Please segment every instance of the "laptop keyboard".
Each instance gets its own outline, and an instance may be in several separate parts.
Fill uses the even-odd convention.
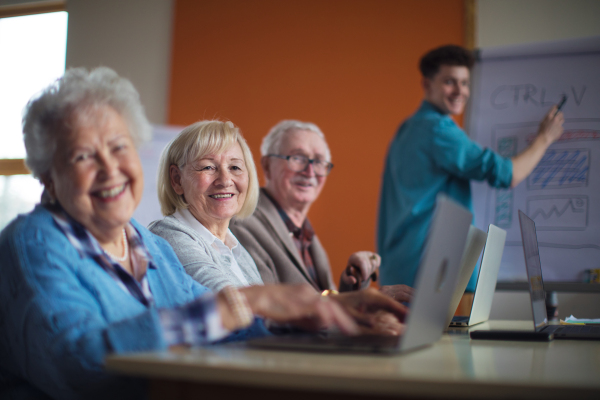
[[[459,322],[468,323],[470,317],[466,316],[454,316],[452,320],[452,322],[458,323]]]
[[[378,336],[372,335],[350,336],[345,336],[337,335],[329,337],[322,337],[314,335],[290,335],[286,336],[273,336],[265,338],[254,339],[247,342],[253,347],[271,348],[304,349],[308,349],[328,351],[338,351],[342,350],[376,352],[381,351],[385,352],[397,350],[400,338],[396,336]]]

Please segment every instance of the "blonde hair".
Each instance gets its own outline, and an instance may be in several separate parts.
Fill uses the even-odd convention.
[[[258,179],[256,169],[250,149],[238,128],[230,121],[225,122],[213,120],[209,121],[199,121],[187,127],[172,140],[163,151],[160,159],[158,173],[158,195],[162,214],[166,216],[172,214],[179,209],[187,209],[188,205],[182,195],[178,195],[171,186],[170,177],[170,166],[175,165],[181,169],[188,164],[204,157],[209,154],[218,154],[238,143],[242,150],[249,177],[248,191],[243,205],[236,217],[241,218],[249,217],[254,211],[258,202],[259,192]]]

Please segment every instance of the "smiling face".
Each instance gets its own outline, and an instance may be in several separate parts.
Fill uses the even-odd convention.
[[[171,184],[176,193],[184,196],[190,211],[195,218],[214,234],[214,228],[220,229],[227,228],[232,217],[240,211],[245,202],[249,183],[249,176],[241,146],[237,143],[219,154],[210,154],[184,166],[181,170],[175,165],[170,166]]]
[[[273,157],[264,157],[263,162],[263,167],[267,181],[266,188],[284,210],[291,208],[307,212],[307,208],[317,199],[326,181],[326,177],[315,175],[312,164],[308,165],[304,171],[296,172],[290,169],[286,160]],[[325,142],[317,133],[306,130],[296,130],[286,135],[280,143],[278,154],[286,156],[291,155],[303,155],[311,159],[327,160],[327,146]]]
[[[56,198],[68,214],[83,225],[100,241],[108,240],[115,231],[119,235],[121,230],[130,219],[142,196],[143,188],[143,174],[140,161],[125,120],[111,107],[106,105],[86,108],[72,115],[70,133],[59,137],[57,144],[57,149],[49,175],[43,180],[52,197]]]
[[[425,91],[425,99],[436,107],[444,114],[458,115],[462,113],[466,104],[470,94],[469,85],[470,74],[468,68],[464,66],[458,66],[442,65],[436,75],[432,78],[423,78],[423,87]]]

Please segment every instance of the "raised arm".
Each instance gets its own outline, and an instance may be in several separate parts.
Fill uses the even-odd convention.
[[[511,187],[515,187],[529,175],[537,165],[545,153],[548,147],[562,135],[563,131],[564,116],[562,112],[556,112],[557,107],[553,106],[541,122],[538,130],[537,135],[530,145],[522,152],[512,158],[513,168]]]

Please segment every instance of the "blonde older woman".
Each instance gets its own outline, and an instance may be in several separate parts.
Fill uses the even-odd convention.
[[[258,202],[259,189],[255,165],[249,148],[237,127],[232,122],[210,121],[200,121],[186,128],[163,149],[159,169],[158,189],[161,209],[165,217],[150,224],[149,229],[169,242],[186,270],[197,282],[216,291],[229,286],[244,287],[251,285],[261,285],[262,281],[254,260],[229,230],[230,221],[234,218],[245,218],[252,214]],[[361,327],[364,333],[385,334],[399,334],[403,327],[396,319],[385,313],[380,313],[376,316],[366,315],[369,322]],[[343,303],[359,322],[366,316],[356,312],[355,306],[370,296],[381,296],[375,290],[368,290],[361,293],[346,294],[334,297]]]
[[[235,216],[242,218],[250,216],[256,207],[259,188],[255,164],[249,148],[237,127],[232,122],[210,121],[200,121],[186,128],[169,144],[162,154],[159,168],[158,193],[162,212],[166,217],[150,224],[149,230],[170,242],[188,274],[201,284],[213,290],[219,290],[227,286],[241,287],[263,283],[253,260],[246,250],[229,230],[230,221]]]
[[[125,398],[142,398],[146,396],[144,381],[117,378],[103,372],[104,357],[109,353],[167,349],[171,345],[185,344],[196,345],[208,344],[238,331],[237,338],[267,334],[260,316],[278,321],[311,321],[316,325],[334,325],[349,333],[357,331],[357,326],[338,301],[323,302],[306,287],[254,286],[239,290],[229,287],[215,294],[189,277],[168,244],[130,218],[142,195],[143,175],[135,145],[149,136],[150,129],[136,91],[130,83],[109,69],[101,68],[88,72],[81,69],[71,70],[28,104],[24,118],[24,135],[28,166],[45,187],[43,201],[33,211],[14,220],[0,233],[0,361],[0,398],[58,398],[62,399]],[[367,304],[394,310],[400,317],[404,310],[384,299],[372,297]]]

